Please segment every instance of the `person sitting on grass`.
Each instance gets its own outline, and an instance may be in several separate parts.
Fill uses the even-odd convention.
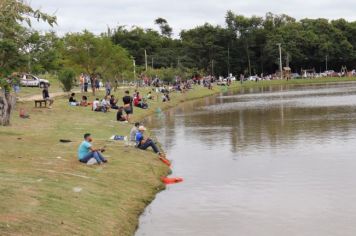
[[[102,110],[104,113],[109,111],[111,106],[110,107],[110,102],[108,101],[108,97],[106,96],[102,99],[101,104],[101,106]]]
[[[149,91],[146,97],[147,99],[152,100],[154,99],[151,91]]]
[[[140,97],[139,92],[137,92],[135,97],[133,101],[134,102],[134,106],[137,107],[144,109],[147,109],[148,108],[148,104],[144,102],[142,98]]]
[[[170,101],[170,98],[168,93],[164,93],[162,96],[162,102],[166,102]]]
[[[123,112],[123,107],[118,107],[118,110],[116,118],[117,118],[117,121],[123,122],[127,121],[126,117]]]
[[[113,95],[111,95],[110,102],[111,109],[118,109],[119,107],[117,105],[118,100],[114,98],[116,97]]]
[[[97,99],[93,102],[93,111],[97,112],[101,112],[102,110],[101,104],[100,103],[99,98],[95,98]]]
[[[105,163],[108,161],[102,156],[104,155],[100,154],[106,150],[103,148],[97,149],[92,146],[92,139],[91,134],[87,133],[85,134],[84,135],[84,140],[80,145],[78,149],[78,160],[83,163],[88,163],[89,160],[93,158],[94,158],[99,165],[103,163]]]
[[[75,93],[72,93],[69,99],[69,104],[72,106],[78,106],[78,103],[75,98]]]
[[[88,106],[88,98],[86,96],[82,96],[82,99],[80,103],[80,106],[86,106],[84,107]]]
[[[132,142],[136,142],[136,135],[138,131],[138,129],[140,125],[139,121],[138,123],[137,121],[132,128],[130,132],[130,141]]]
[[[160,152],[157,146],[150,138],[146,137],[144,137],[144,133],[146,130],[147,129],[143,126],[139,126],[138,131],[136,134],[136,147],[142,150],[146,150],[147,148],[151,147],[155,153],[156,153],[160,156],[163,156],[163,153]]]

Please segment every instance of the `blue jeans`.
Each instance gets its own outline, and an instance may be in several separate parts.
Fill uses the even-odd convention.
[[[155,143],[150,139],[149,139],[143,144],[138,145],[138,148],[144,150],[145,150],[149,147],[153,147],[152,148],[155,153],[159,153],[159,150]]]
[[[87,163],[91,158],[95,158],[98,163],[100,164],[102,162],[106,161],[106,160],[102,155],[100,152],[96,151],[94,152],[90,152],[87,154],[81,159],[79,161],[83,163]]]

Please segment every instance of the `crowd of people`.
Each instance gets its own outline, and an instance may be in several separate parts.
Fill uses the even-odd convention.
[[[124,95],[121,100],[116,98],[112,91],[111,82],[105,82],[105,85],[100,85],[96,76],[92,76],[81,74],[79,80],[82,95],[80,100],[77,100],[75,93],[71,93],[68,100],[69,106],[80,106],[84,107],[91,106],[93,112],[100,112],[107,113],[111,111],[116,111],[116,120],[120,122],[131,122],[134,109],[149,109],[149,102],[167,102],[171,101],[170,92],[177,92],[184,93],[193,86],[192,85],[198,83],[194,79],[182,82],[179,78],[170,86],[164,85],[157,79],[152,82],[153,88],[148,91],[146,95],[142,95],[139,91],[135,90],[133,94],[131,95],[129,90],[125,91]],[[78,160],[83,163],[92,164],[99,164],[106,163],[107,159],[103,156],[103,152],[105,152],[105,147],[101,148],[94,148],[92,143],[93,139],[91,134],[88,133],[84,134],[84,139],[78,147]],[[146,128],[141,124],[136,122],[132,128],[129,135],[129,141],[137,148],[143,150],[151,148],[154,153],[158,154],[159,158],[165,158],[164,153],[160,150],[155,141],[146,135]],[[89,85],[91,85],[93,94],[95,97],[95,91],[105,86],[105,96],[101,99],[97,97],[90,103],[86,94]],[[42,91],[43,99],[49,102],[49,107],[51,107],[54,101],[49,95],[48,86],[45,86]],[[205,82],[203,82],[202,86],[205,86]]]
[[[71,94],[68,101],[70,106],[87,106],[91,104],[93,112],[102,112],[106,113],[113,110],[116,110],[116,120],[120,122],[130,122],[135,108],[136,109],[148,109],[149,106],[148,101],[152,101],[159,98],[159,95],[154,96],[155,90],[162,95],[162,102],[167,102],[171,100],[169,95],[170,91],[167,87],[158,88],[158,90],[153,89],[146,94],[146,96],[142,96],[139,91],[135,90],[131,96],[130,91],[126,91],[120,102],[114,95],[110,95],[110,87],[106,85],[106,93],[105,97],[101,99],[97,98],[90,104],[87,97],[82,95],[82,101],[77,101],[75,92]],[[92,143],[92,139],[90,134],[84,134],[84,140],[80,145],[78,149],[78,158],[80,162],[90,164],[101,164],[107,162],[102,153],[106,149],[102,148],[93,148]],[[145,135],[146,128],[139,123],[135,123],[130,132],[129,141],[135,145],[137,149],[145,150],[152,147],[153,152],[158,154],[161,159],[165,156],[159,149],[155,142],[152,139]]]

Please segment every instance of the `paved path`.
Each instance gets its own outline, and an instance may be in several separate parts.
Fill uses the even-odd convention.
[[[26,102],[30,101],[39,100],[43,99],[42,94],[36,94],[38,95],[33,95],[24,97],[20,97],[19,96],[18,101]],[[70,93],[72,92],[55,92],[54,93],[50,93],[50,95],[52,98],[66,95]],[[75,93],[77,93],[81,92],[79,90],[77,91],[71,91]]]

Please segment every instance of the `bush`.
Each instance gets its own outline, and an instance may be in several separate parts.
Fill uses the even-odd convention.
[[[66,92],[72,91],[70,90],[74,87],[75,81],[75,72],[71,69],[66,69],[60,72],[58,77],[60,82],[62,83],[63,90]]]

